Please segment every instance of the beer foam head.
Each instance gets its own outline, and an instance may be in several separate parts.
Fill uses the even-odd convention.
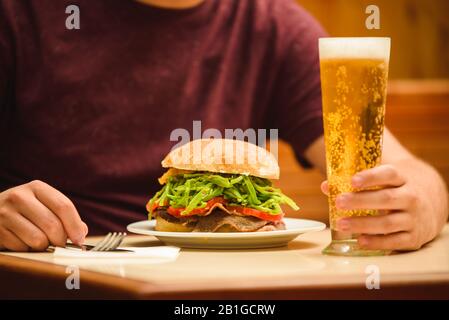
[[[380,59],[389,61],[390,51],[390,38],[386,37],[331,37],[327,38],[319,38],[319,51],[320,59],[351,58],[359,58]]]

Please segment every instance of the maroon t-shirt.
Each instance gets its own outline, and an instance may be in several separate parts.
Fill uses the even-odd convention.
[[[292,145],[299,160],[307,165],[302,155],[308,146],[322,134],[322,122],[317,39],[325,33],[313,18],[291,0],[207,0],[195,8],[184,10],[164,10],[129,0],[46,0],[32,1],[0,0],[0,191],[36,179],[44,181],[63,192],[73,201],[92,234],[124,229],[129,222],[145,219],[145,202],[159,186],[156,179],[163,171],[160,162],[176,142],[170,141],[170,134],[174,128],[184,128],[192,132],[192,120],[202,120],[202,129],[249,128],[278,128],[280,137]],[[80,8],[80,29],[67,30],[66,25],[66,7],[73,4]]]

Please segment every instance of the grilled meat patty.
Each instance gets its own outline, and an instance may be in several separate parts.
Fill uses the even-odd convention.
[[[286,225],[281,221],[277,222],[272,222],[260,219],[256,217],[230,214],[217,208],[209,214],[205,216],[191,216],[179,218],[173,216],[168,213],[165,208],[158,208],[154,213],[157,221],[156,230],[163,231],[208,232],[246,232],[265,231],[284,230]]]

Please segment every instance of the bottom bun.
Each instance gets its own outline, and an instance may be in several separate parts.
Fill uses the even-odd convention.
[[[194,227],[195,226],[191,226],[184,224],[176,222],[171,222],[165,219],[158,215],[156,218],[156,222],[155,229],[156,231],[175,232],[192,232]]]

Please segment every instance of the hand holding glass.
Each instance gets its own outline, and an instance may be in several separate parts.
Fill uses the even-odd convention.
[[[390,46],[390,38],[320,38],[319,43],[320,66],[327,169],[327,176],[329,188],[329,201],[330,223],[332,234],[332,243],[322,251],[326,254],[341,255],[380,255],[386,252],[375,250],[364,250],[357,245],[357,235],[336,231],[336,221],[343,217],[376,215],[378,210],[341,210],[336,208],[335,201],[338,194],[358,191],[351,186],[351,179],[356,173],[380,164],[382,152],[382,139],[383,135]]]

